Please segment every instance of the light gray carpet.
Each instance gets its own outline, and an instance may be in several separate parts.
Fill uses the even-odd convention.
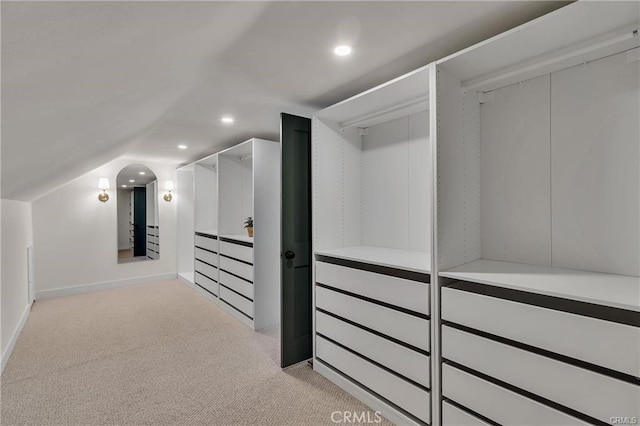
[[[41,301],[36,302],[2,376],[0,424],[67,425],[162,424],[262,425],[330,425],[332,411],[370,411],[367,407],[303,364],[284,371],[279,368],[279,349],[278,332],[255,333],[182,282],[175,280]]]

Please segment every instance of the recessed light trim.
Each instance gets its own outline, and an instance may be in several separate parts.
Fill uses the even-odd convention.
[[[127,186],[128,185],[124,184],[120,186],[123,188],[126,188]]]
[[[131,183],[134,183],[136,181],[132,179],[128,181]]]
[[[224,116],[221,118],[221,122],[225,124],[233,124],[235,120],[234,119],[233,117],[229,116]]]
[[[187,145],[181,144],[177,146],[178,148],[182,150],[186,150],[188,148]]]
[[[140,175],[144,175],[147,173],[143,171],[140,171],[139,173]]]
[[[351,54],[352,53],[352,49],[350,46],[346,45],[339,45],[334,48],[334,54],[338,56],[347,56]]]

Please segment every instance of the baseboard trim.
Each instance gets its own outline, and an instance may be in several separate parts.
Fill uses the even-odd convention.
[[[178,273],[178,279],[188,284],[192,285],[196,284],[189,278],[188,274],[190,273]],[[189,275],[191,276],[194,274],[192,273]]]
[[[147,283],[149,282],[176,279],[178,274],[174,273],[167,273],[165,274],[151,275],[127,279],[89,284],[76,286],[66,287],[56,289],[40,291],[36,291],[35,298],[37,300],[74,295],[97,291],[114,288],[124,287],[129,286]]]
[[[14,331],[10,341],[1,358],[1,362],[0,375],[4,369],[9,359],[19,337],[26,322],[29,315],[32,304],[33,303],[29,303],[26,307],[15,330]]]
[[[313,364],[313,370],[326,378],[373,410],[380,412],[383,416],[394,424],[405,425],[419,426],[421,425],[383,401],[372,395],[350,380],[325,365],[319,359],[314,359]]]

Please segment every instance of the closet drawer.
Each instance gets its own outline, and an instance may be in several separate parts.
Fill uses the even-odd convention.
[[[399,377],[380,368],[358,356],[318,336],[316,336],[316,356],[322,361],[328,364],[375,392],[427,423],[430,421],[430,396],[429,392],[418,387]]]
[[[254,248],[225,241],[220,241],[220,253],[233,258],[246,262],[253,263],[253,249]]]
[[[195,252],[195,258],[204,262],[212,265],[217,267],[218,265],[218,255],[215,253],[205,250],[196,247]]]
[[[632,384],[530,352],[455,329],[447,326],[442,326],[442,355],[444,359],[451,360],[485,374],[608,423],[610,418],[620,416],[640,417],[640,387]]]
[[[240,279],[222,270],[220,272],[220,283],[225,286],[253,300],[254,298],[253,284],[246,281]]]
[[[544,349],[632,375],[640,378],[640,328],[526,304],[449,288],[442,288],[442,316],[444,320],[464,325]]]
[[[213,280],[203,275],[196,271],[195,276],[195,283],[217,296],[218,294],[218,284]]]
[[[316,285],[316,306],[319,308],[409,344],[425,351],[429,351],[429,320],[425,319],[343,294]]]
[[[252,282],[253,280],[253,267],[254,266],[221,256],[220,259],[220,269],[224,270],[232,274],[236,275]]]
[[[489,426],[489,424],[470,414],[448,403],[447,401],[442,401],[442,426]]]
[[[232,306],[253,320],[253,303],[247,299],[221,286],[220,289],[220,299],[225,301]]]
[[[442,378],[443,396],[448,398],[500,424],[507,425],[584,425],[589,424],[580,420],[537,402],[443,363]]]
[[[195,262],[195,271],[200,273],[214,280],[218,278],[218,274],[216,268],[197,260]]]
[[[427,284],[396,277],[361,270],[323,262],[316,262],[316,282],[329,286],[337,288],[407,309],[413,311],[429,315],[429,285]]]
[[[217,254],[218,250],[218,241],[217,239],[196,235],[195,238],[195,247],[199,247],[216,252]]]
[[[330,338],[364,356],[389,368],[406,377],[426,387],[430,386],[430,361],[428,356],[361,329],[321,312],[316,312],[316,332]]]

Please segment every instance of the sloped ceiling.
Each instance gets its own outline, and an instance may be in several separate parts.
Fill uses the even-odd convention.
[[[2,181],[2,198],[32,201],[57,187],[119,156],[158,161],[185,163],[252,137],[278,139],[280,111],[305,115],[567,4],[564,2],[543,1],[525,2],[303,2],[2,2]],[[346,58],[335,58],[330,49],[341,42],[354,46],[354,54]],[[230,127],[219,122],[223,114],[233,115],[237,122]],[[189,146],[187,150],[176,149],[181,142]]]

